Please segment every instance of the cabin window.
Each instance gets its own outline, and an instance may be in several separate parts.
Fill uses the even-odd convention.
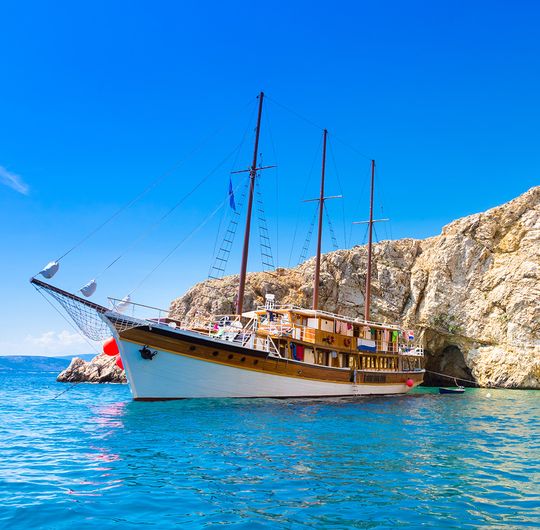
[[[320,329],[324,331],[330,332],[334,332],[334,323],[332,320],[322,319],[321,318],[320,325]]]
[[[339,355],[336,351],[332,351],[331,353],[330,351],[330,366],[335,367],[340,367],[340,360]]]
[[[315,361],[314,352],[312,348],[305,348],[304,351],[304,361],[308,363],[315,364]]]
[[[358,338],[359,336],[360,338],[361,330],[360,326],[356,325],[354,325],[353,328],[353,336]]]
[[[319,350],[316,353],[316,364],[327,366],[328,366],[329,362],[329,351]]]
[[[318,319],[316,318],[308,318],[307,321],[307,326],[314,329],[318,329]]]

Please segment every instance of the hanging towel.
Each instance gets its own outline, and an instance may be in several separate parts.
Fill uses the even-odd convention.
[[[375,352],[376,350],[376,344],[374,340],[363,339],[359,338],[357,342],[357,349],[360,351],[366,351]]]
[[[297,345],[296,350],[296,359],[300,361],[303,361],[304,359],[304,346],[302,345]]]
[[[292,357],[294,360],[298,360],[297,357],[297,345],[294,343],[290,343],[290,346]]]

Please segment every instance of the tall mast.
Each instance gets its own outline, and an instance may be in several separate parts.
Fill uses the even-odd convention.
[[[252,207],[254,192],[255,182],[257,171],[257,164],[258,150],[262,112],[264,93],[261,91],[259,95],[259,101],[258,114],[252,164],[250,170],[250,183],[246,222],[243,249],[240,274],[238,296],[237,294],[236,312],[239,316],[243,311],[243,302],[245,287],[248,256]]]
[[[370,309],[371,287],[371,278],[372,256],[372,245],[373,215],[374,189],[375,160],[371,160],[371,181],[370,204],[370,213],[368,225],[369,226],[368,233],[369,231],[368,248],[368,257],[366,279],[365,304],[365,320],[370,320]]]
[[[324,202],[325,199],[324,194],[325,174],[326,156],[327,130],[323,129],[323,146],[322,157],[321,180],[321,184],[319,202],[318,236],[314,278],[313,297],[313,309],[318,310],[319,287],[320,277],[321,253],[322,235],[323,214]]]

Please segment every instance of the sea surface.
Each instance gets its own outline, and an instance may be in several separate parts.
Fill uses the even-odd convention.
[[[421,389],[408,396],[339,400],[194,400],[146,403],[132,403],[127,385],[68,385],[56,383],[54,372],[0,374],[0,528],[98,529],[163,528],[275,529],[280,528],[540,528],[540,391],[468,389],[463,396],[439,395],[435,389]]]

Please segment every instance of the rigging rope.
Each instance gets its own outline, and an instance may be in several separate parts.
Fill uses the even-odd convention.
[[[43,292],[34,285],[34,287],[36,290],[46,301],[67,323],[72,329],[84,339],[87,343],[97,354],[101,353],[87,338],[70,320],[68,320],[64,314],[45,296]]]
[[[261,262],[263,271],[271,270],[275,269],[270,240],[264,208],[260,186],[259,179],[255,179],[256,191],[256,195],[259,235],[259,240],[261,256]],[[260,165],[262,167],[262,160]]]
[[[244,179],[245,183],[243,188],[241,197],[237,205],[236,211],[234,211],[223,236],[222,244],[217,253],[208,273],[208,278],[217,279],[222,278],[226,269],[236,234],[240,218],[243,211],[249,183],[249,177]],[[238,186],[238,188],[241,184],[241,180]]]
[[[425,372],[444,377],[451,379],[462,381],[474,384],[478,386],[479,386],[477,382],[475,381],[457,377],[451,376],[449,375],[436,372],[425,369]],[[493,388],[498,388],[496,387],[495,387]],[[504,388],[502,387],[501,387],[499,388]]]
[[[280,107],[312,126],[322,131],[324,128],[314,122],[310,119],[306,117],[294,110],[279,102],[273,98],[265,94],[266,99],[270,101]],[[355,152],[368,160],[372,160],[374,158],[367,155],[345,141],[333,133],[332,132],[332,136],[344,145]]]
[[[239,148],[233,161],[231,165],[229,176],[231,179],[230,173],[236,169],[237,164],[240,152],[244,144],[254,116],[256,108],[254,104],[252,112],[244,130],[240,144],[240,148]],[[212,254],[212,261],[216,256],[217,245],[223,223],[227,215],[227,211],[225,208],[223,215],[220,219],[220,222],[217,229]],[[211,265],[209,273],[209,277],[211,277],[211,272],[213,267]],[[227,187],[227,196],[229,196],[229,190]],[[237,206],[241,209],[241,203]]]
[[[346,226],[345,203],[345,198],[346,198],[344,193],[343,188],[337,167],[336,159],[335,157],[331,139],[328,143],[330,153],[333,164],[336,177],[338,183],[339,191],[342,196],[341,204],[342,208],[343,231],[344,235],[344,248],[348,248],[347,241]]]
[[[127,294],[130,296],[143,285],[164,262],[183,244],[187,241],[201,229],[216,215],[218,211],[226,205],[230,201],[228,196],[224,201],[222,201],[214,211],[208,216],[196,227],[181,240],[139,283],[139,284]],[[239,183],[233,191],[236,192],[240,185]]]
[[[304,188],[300,197],[305,197],[306,191],[312,175],[314,169],[315,163],[319,155],[320,149],[322,142],[322,137],[319,142],[317,150],[315,153],[309,172],[304,185]],[[287,267],[291,267],[292,256],[294,251],[294,247],[297,233],[300,221],[300,208],[297,212],[297,217],[293,234],[293,238]]]
[[[267,112],[266,115],[267,127],[269,135],[274,159],[275,169],[275,198],[277,207],[276,210],[276,267],[279,267],[279,210],[280,212],[279,203],[279,163],[271,126],[270,117],[270,113]]]
[[[329,229],[333,246],[334,250],[337,250],[339,247],[335,234],[331,221],[326,203],[322,203],[324,204],[324,211],[326,219]]]
[[[97,279],[116,263],[140,241],[146,237],[151,233],[170,215],[191,196],[212,176],[231,158],[233,154],[241,148],[242,143],[240,143],[216,166],[207,174],[187,193],[163,215],[147,229],[140,234],[125,250],[106,267],[94,278]]]
[[[214,137],[225,128],[228,121],[215,129],[211,134],[206,137],[198,144],[183,158],[169,169],[160,175],[153,181],[141,192],[117,210],[109,217],[95,228],[59,257],[55,261],[59,262],[73,251],[84,243],[123,212],[132,206],[153,189],[161,182],[177,170]],[[250,105],[255,105],[251,99],[250,102],[242,107],[243,110]]]
[[[305,261],[308,253],[314,227],[317,217],[318,209],[318,205],[315,209],[308,231],[299,259],[298,264],[299,265]]]
[[[313,122],[313,121],[290,108],[284,105],[273,98],[265,94],[265,98],[290,113],[312,126],[322,131],[324,128],[317,124]]]

